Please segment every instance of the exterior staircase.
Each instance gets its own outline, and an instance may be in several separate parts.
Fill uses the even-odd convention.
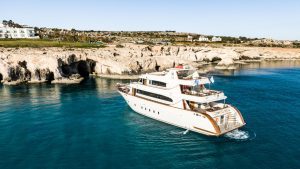
[[[237,121],[236,117],[236,113],[234,112],[233,112],[229,113],[229,114],[227,122],[228,124],[232,124],[236,125]]]
[[[227,119],[224,124],[219,126],[221,131],[221,132],[225,132],[234,129],[232,128],[236,128],[239,124],[236,117],[236,113],[235,112],[231,112],[227,115]]]

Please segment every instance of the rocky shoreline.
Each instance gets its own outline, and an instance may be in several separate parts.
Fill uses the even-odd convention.
[[[46,82],[53,83],[79,83],[91,74],[101,77],[107,78],[126,79],[136,79],[138,74],[155,71],[161,71],[179,64],[187,64],[197,68],[204,72],[209,71],[205,65],[210,65],[214,69],[228,70],[235,69],[237,64],[246,64],[249,62],[256,62],[278,60],[296,60],[300,59],[300,49],[276,48],[242,47],[227,47],[217,48],[209,47],[163,46],[133,45],[135,44],[123,44],[124,47],[110,46],[103,48],[94,49],[48,48],[0,48],[0,80],[3,84],[10,85],[15,85],[23,83],[42,83]]]

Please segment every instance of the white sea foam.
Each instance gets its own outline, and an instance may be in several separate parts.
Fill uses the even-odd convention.
[[[249,138],[250,136],[250,135],[247,131],[237,130],[239,129],[235,130],[234,130],[226,134],[225,133],[225,137],[232,139],[239,140],[245,140]]]
[[[190,131],[188,130],[187,130],[183,132],[184,135],[188,133]]]
[[[170,133],[173,135],[186,135],[189,131],[190,130],[186,130],[184,131],[171,131]]]

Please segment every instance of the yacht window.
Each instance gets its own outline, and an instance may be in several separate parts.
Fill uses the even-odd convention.
[[[161,86],[162,87],[166,87],[166,83],[158,81],[152,80],[151,80],[148,82],[152,85]]]
[[[141,90],[137,90],[137,93],[147,96],[154,98],[155,98],[171,102],[173,101],[171,98],[161,95],[145,91]]]

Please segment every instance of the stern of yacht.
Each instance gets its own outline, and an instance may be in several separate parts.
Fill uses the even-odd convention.
[[[213,111],[207,111],[207,115],[208,113],[214,120],[220,129],[220,135],[226,134],[226,133],[242,127],[246,124],[239,110],[233,106],[227,105],[228,106],[224,108],[219,110]]]

